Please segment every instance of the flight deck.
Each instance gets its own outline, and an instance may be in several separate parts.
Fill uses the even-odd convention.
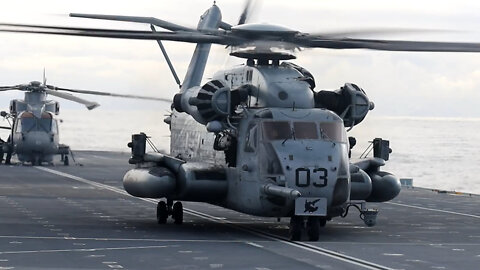
[[[0,165],[0,269],[255,269],[259,270],[274,269],[480,269],[480,196],[467,194],[451,193],[419,188],[403,188],[399,196],[390,202],[367,205],[379,210],[376,227],[366,227],[354,208],[346,218],[335,218],[322,228],[319,242],[293,242],[288,240],[288,219],[262,218],[243,214],[203,203],[184,203],[184,223],[176,226],[170,218],[166,225],[158,225],[155,214],[157,200],[135,198],[127,194],[122,187],[122,176],[132,167],[128,163],[129,153],[81,151],[75,152],[76,164],[49,166]]]

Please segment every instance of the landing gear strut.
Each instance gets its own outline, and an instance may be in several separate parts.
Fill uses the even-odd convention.
[[[302,231],[305,230],[309,241],[318,241],[320,234],[320,227],[324,227],[326,223],[326,219],[322,217],[312,216],[306,218],[306,224],[304,216],[292,216],[290,220],[290,240],[295,241],[301,241]]]
[[[290,240],[295,241],[300,241],[301,239],[302,229],[304,225],[304,222],[303,217],[299,216],[292,216],[290,220]]]
[[[170,216],[174,219],[174,223],[179,225],[183,223],[183,206],[181,202],[176,202],[174,205],[172,200],[168,199],[167,198],[167,202],[163,201],[159,201],[157,205],[157,214],[156,212],[157,220],[158,224],[166,224],[167,222],[168,216]]]

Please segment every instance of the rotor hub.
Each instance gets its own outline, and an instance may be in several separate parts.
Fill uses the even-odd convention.
[[[234,26],[231,29],[232,32],[239,35],[249,36],[256,35],[260,36],[271,35],[280,36],[278,35],[287,36],[292,36],[298,33],[298,31],[293,30],[283,26],[264,23],[248,23],[250,24],[245,24]]]
[[[244,44],[237,46],[232,46],[230,55],[241,58],[250,59],[273,60],[289,60],[297,58],[294,53],[297,46],[288,43],[282,42],[261,42],[257,41],[252,43]]]

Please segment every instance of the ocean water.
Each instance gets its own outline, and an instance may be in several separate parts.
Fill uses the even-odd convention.
[[[412,178],[415,186],[452,191],[457,191],[480,194],[480,119],[426,118],[398,117],[379,117],[369,115],[363,122],[347,134],[357,138],[357,144],[352,152],[353,157],[358,157],[368,145],[373,138],[379,137],[390,140],[390,146],[393,151],[386,166],[382,169],[393,173],[401,178]],[[163,121],[169,105],[160,105],[159,109],[154,111],[130,111],[96,110],[91,111],[77,110],[63,110],[59,118],[64,121],[60,125],[60,142],[70,145],[73,150],[104,150],[130,152],[126,145],[130,140],[132,133],[144,132],[152,137],[152,141],[162,150],[169,151],[169,128]]]
[[[352,153],[353,156],[358,157],[368,145],[369,141],[376,137],[384,138],[389,140],[392,153],[384,169],[402,178],[413,178],[414,186],[445,190],[480,194],[480,144],[480,119],[434,118],[390,117],[367,117],[367,119],[349,133],[350,136],[355,136],[359,142]]]

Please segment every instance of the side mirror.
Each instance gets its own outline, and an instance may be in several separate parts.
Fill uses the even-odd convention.
[[[0,114],[2,117],[6,117],[8,115],[6,111],[1,111]]]

